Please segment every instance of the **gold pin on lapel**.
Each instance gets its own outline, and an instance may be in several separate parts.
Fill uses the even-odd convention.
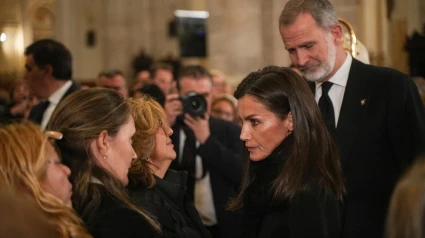
[[[366,99],[362,99],[361,102],[362,107],[364,104],[365,106],[366,100]]]

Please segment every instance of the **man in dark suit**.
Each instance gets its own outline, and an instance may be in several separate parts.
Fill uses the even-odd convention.
[[[379,238],[384,236],[384,228],[388,205],[394,186],[400,175],[412,162],[425,146],[425,110],[415,85],[409,77],[395,70],[363,64],[344,50],[342,45],[343,31],[339,24],[334,6],[326,0],[289,0],[280,16],[279,25],[281,36],[292,62],[313,85],[313,90],[324,120],[339,148],[347,189],[344,213],[342,217],[343,232],[342,238],[369,237]]]
[[[227,211],[226,206],[231,197],[235,195],[239,187],[242,168],[242,143],[239,138],[240,128],[235,124],[211,117],[208,112],[202,117],[192,116],[187,113],[182,114],[182,104],[178,99],[179,95],[171,94],[166,98],[165,109],[168,120],[174,132],[171,138],[178,156],[169,168],[188,171],[188,178],[187,191],[192,198],[203,222],[214,238],[238,237],[240,230],[240,219],[238,214]],[[190,92],[195,92],[200,95],[204,96],[209,106],[211,100],[212,82],[211,76],[206,69],[200,66],[187,66],[181,70],[181,74],[178,79],[177,84],[180,95],[184,95]]]
[[[34,94],[41,102],[32,108],[28,119],[39,124],[44,131],[52,114],[58,103],[64,98],[80,88],[71,80],[72,76],[72,57],[70,51],[62,44],[56,41],[48,39],[36,41],[25,49],[26,62],[25,65],[26,70],[25,74],[25,78],[28,82]]]

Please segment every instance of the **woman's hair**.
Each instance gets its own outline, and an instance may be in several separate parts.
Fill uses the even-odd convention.
[[[392,196],[389,208],[386,231],[388,238],[396,238],[400,237],[407,238],[421,238],[425,237],[425,161],[425,157],[421,157],[402,177],[397,184]]]
[[[50,120],[48,129],[61,132],[64,138],[54,144],[58,148],[65,164],[69,166],[72,172],[70,177],[73,184],[73,194],[72,198],[74,207],[76,210],[85,220],[90,222],[101,201],[101,191],[98,185],[91,182],[92,177],[98,179],[103,185],[106,191],[130,209],[134,210],[144,217],[155,228],[159,230],[157,223],[143,210],[136,207],[130,200],[123,184],[113,175],[98,164],[91,148],[91,143],[98,138],[101,132],[105,130],[112,137],[116,136],[122,126],[128,122],[130,118],[130,107],[121,94],[113,90],[101,88],[94,88],[78,91],[72,94],[59,103]]]
[[[46,151],[47,137],[41,131],[39,127],[30,122],[19,123],[11,124],[0,129],[0,159],[0,173],[2,186],[16,188],[21,188],[26,191],[34,198],[36,203],[45,214],[50,223],[55,226],[60,237],[91,237],[85,230],[80,220],[72,209],[67,206],[58,198],[42,189],[40,182],[46,174],[47,159],[46,158]]]
[[[321,118],[320,112],[314,99],[313,94],[305,81],[291,69],[274,66],[270,66],[258,71],[250,73],[238,86],[235,92],[235,97],[239,99],[246,95],[252,96],[281,120],[287,119],[288,113],[292,112],[293,129],[292,133],[294,140],[289,151],[288,157],[279,175],[274,181],[271,189],[274,200],[292,199],[298,192],[318,187],[326,193],[333,192],[339,200],[342,200],[345,190],[337,149]],[[240,193],[231,201],[230,209],[235,210],[243,207],[243,196],[247,188],[253,180],[252,167],[248,151],[244,147],[244,156],[246,163]]]
[[[34,199],[13,188],[5,187],[0,187],[0,237],[38,238],[57,238],[58,236],[57,227],[47,220],[44,213],[35,202]]]
[[[135,124],[136,132],[132,139],[135,152],[138,156],[136,160],[133,160],[129,173],[129,178],[137,182],[142,182],[150,188],[155,185],[155,181],[153,173],[148,164],[151,163],[147,160],[151,157],[155,147],[155,135],[159,128],[164,126],[164,123],[167,123],[166,117],[163,109],[160,104],[153,99],[146,95],[138,99],[128,98]]]

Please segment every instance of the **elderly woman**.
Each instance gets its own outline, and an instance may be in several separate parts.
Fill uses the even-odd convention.
[[[173,132],[167,123],[164,111],[160,104],[149,97],[145,96],[139,99],[129,99],[131,105],[133,118],[135,122],[136,132],[133,138],[133,144],[138,157],[134,161],[129,173],[130,183],[129,189],[131,196],[135,202],[143,207],[156,217],[161,226],[163,233],[163,237],[176,237],[193,238],[210,237],[209,233],[203,225],[193,204],[189,199],[186,193],[186,185],[187,173],[168,170],[169,166],[176,156],[170,137]]]
[[[329,238],[340,237],[341,226],[340,222],[341,204],[345,190],[337,150],[321,118],[320,113],[313,96],[305,80],[289,68],[281,68],[271,66],[250,74],[242,81],[235,92],[235,96],[238,100],[238,115],[242,122],[242,129],[240,137],[245,143],[244,154],[246,165],[240,192],[230,205],[231,210],[243,208],[244,216],[244,237],[304,237]]]
[[[11,124],[0,129],[0,171],[0,179],[2,187],[9,188],[14,188],[30,196],[44,213],[48,221],[56,227],[57,237],[71,237],[75,238],[84,237],[91,237],[85,230],[80,220],[77,216],[72,208],[71,201],[72,187],[68,179],[70,172],[69,168],[62,164],[57,154],[52,146],[48,141],[48,136],[56,139],[60,139],[60,133],[48,132],[44,134],[41,132],[39,127],[29,122],[19,124]]]
[[[99,88],[94,88],[80,91],[73,93],[60,103],[52,115],[49,126],[51,130],[60,131],[63,135],[63,139],[54,143],[61,153],[65,164],[70,166],[72,173],[71,180],[73,184],[73,206],[86,223],[90,233],[97,238],[106,238],[157,237],[159,233],[159,226],[144,210],[137,207],[129,198],[125,188],[128,183],[127,175],[133,159],[137,158],[132,146],[132,137],[136,131],[129,104],[125,101],[122,95],[112,90]]]

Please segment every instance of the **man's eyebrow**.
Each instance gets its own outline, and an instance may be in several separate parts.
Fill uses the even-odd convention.
[[[286,50],[288,50],[292,49],[305,47],[311,45],[313,45],[317,43],[317,41],[313,40],[314,41],[310,41],[304,42],[296,46],[286,47],[285,45]]]
[[[299,45],[298,47],[304,47],[315,44],[318,42],[316,41],[309,41],[305,42]]]

